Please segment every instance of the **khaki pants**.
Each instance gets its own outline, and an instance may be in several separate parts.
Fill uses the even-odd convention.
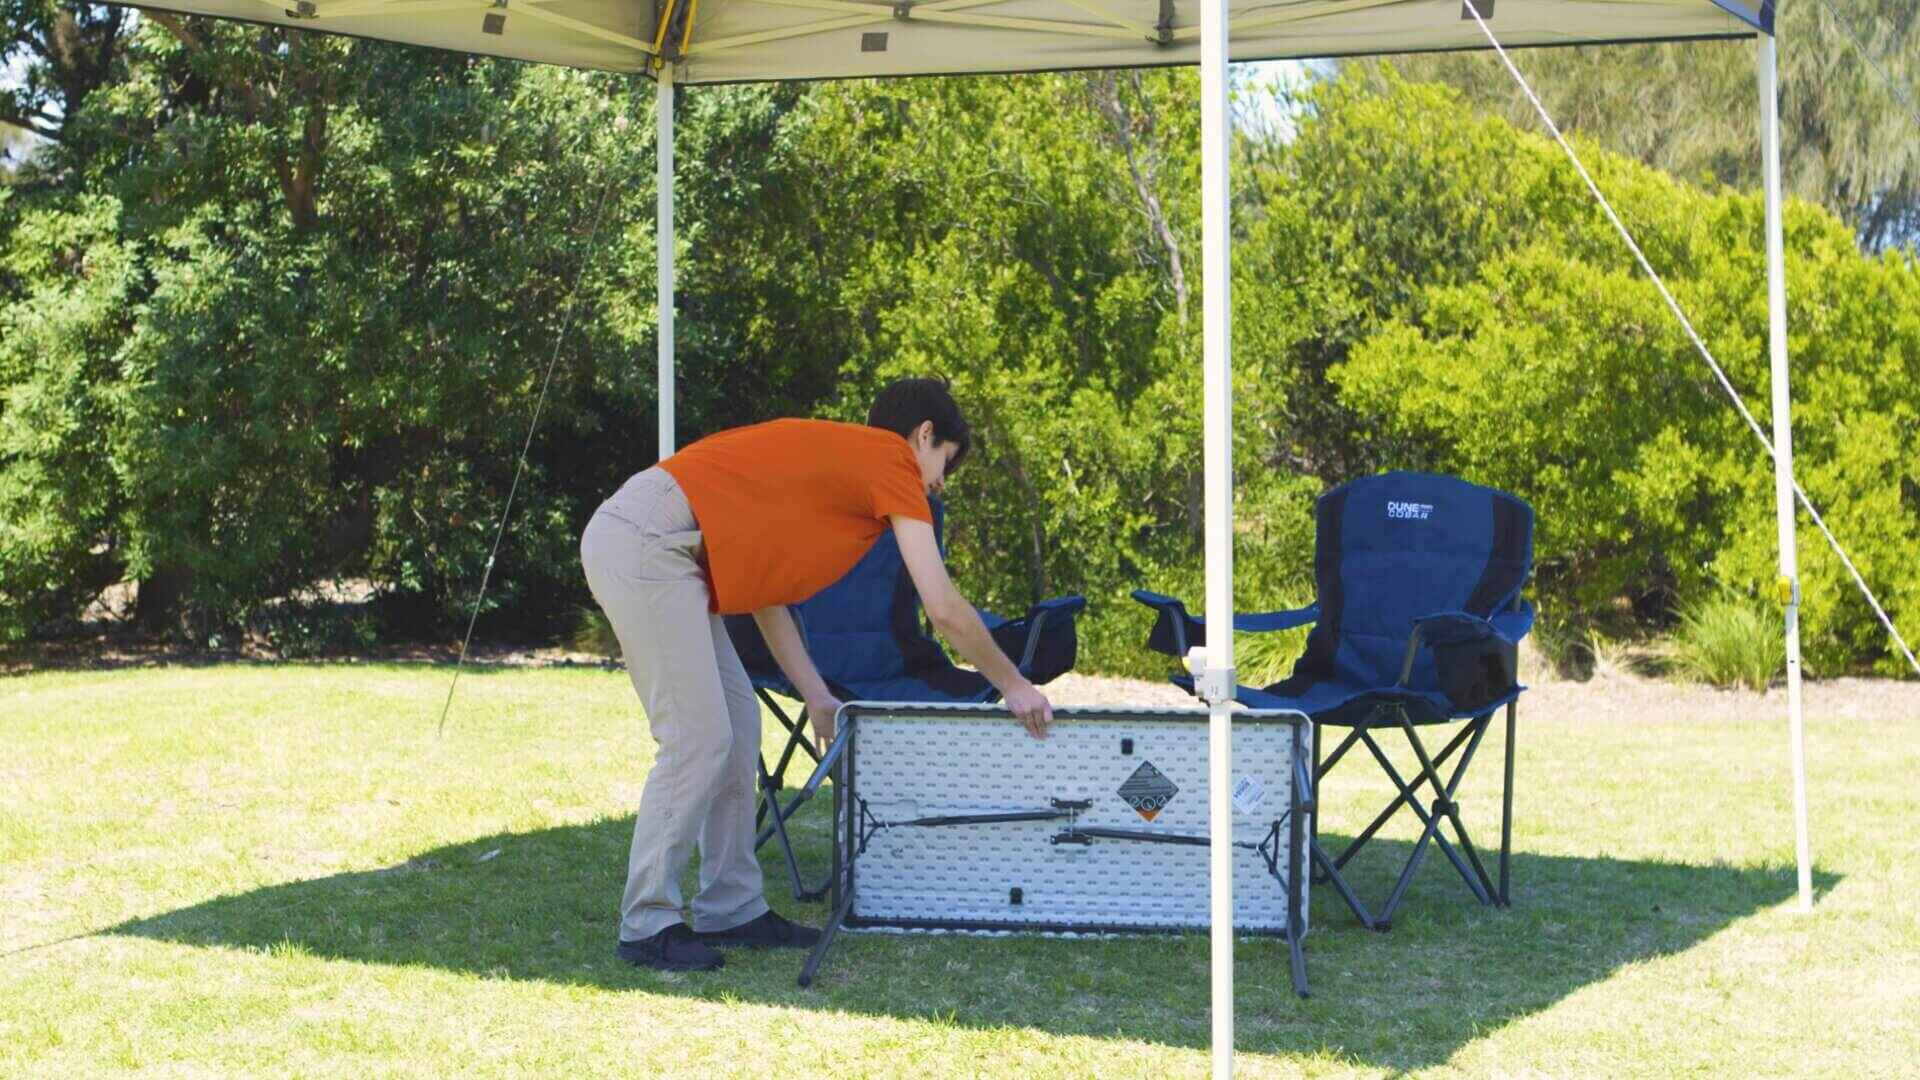
[[[755,784],[761,726],[760,707],[720,617],[709,612],[710,591],[697,562],[703,540],[688,503],[672,476],[656,467],[637,474],[599,508],[580,541],[582,562],[593,596],[611,622],[658,748],[638,809],[621,914],[621,939],[640,940],[682,921],[680,878],[696,842],[701,856],[700,889],[691,904],[695,931],[732,929],[768,911],[755,852]]]

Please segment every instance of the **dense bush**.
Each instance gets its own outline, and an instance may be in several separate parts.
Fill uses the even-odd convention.
[[[893,376],[937,370],[949,374],[978,431],[980,448],[949,489],[951,562],[964,591],[983,607],[1014,614],[1039,597],[1078,591],[1091,601],[1081,629],[1083,666],[1158,677],[1168,662],[1142,649],[1151,615],[1126,595],[1143,584],[1198,599],[1200,591],[1201,465],[1199,290],[1195,269],[1174,270],[1164,237],[1172,236],[1189,266],[1198,260],[1197,125],[1190,71],[1117,78],[1058,76],[989,80],[831,84],[816,88],[807,139],[816,158],[845,163],[822,204],[837,207],[855,190],[866,239],[865,261],[849,268],[842,295],[860,335],[846,358],[837,415],[858,418],[873,390]],[[1294,251],[1295,216],[1280,215],[1255,227],[1270,242],[1237,269],[1235,307],[1241,329],[1237,383],[1238,595],[1251,606],[1297,601],[1312,547],[1307,511],[1318,484],[1275,464],[1273,432],[1290,383],[1284,370],[1299,323],[1276,314],[1294,295],[1265,272]]]
[[[127,29],[108,80],[6,192],[0,250],[0,641],[61,624],[110,581],[136,580],[144,624],[198,640],[239,628],[269,600],[341,575],[374,581],[390,629],[434,632],[457,622],[474,596],[547,365],[557,373],[487,602],[492,632],[551,632],[581,595],[576,538],[583,515],[626,475],[654,458],[653,302],[651,93],[644,82],[229,24],[152,18]],[[682,424],[697,431],[804,408],[832,382],[831,324],[801,269],[781,155],[771,135],[797,93],[746,89],[696,97],[687,107],[681,206],[694,223],[683,259]]]

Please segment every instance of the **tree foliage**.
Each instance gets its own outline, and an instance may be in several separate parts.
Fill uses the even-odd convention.
[[[148,626],[201,639],[245,623],[279,598],[342,576],[373,582],[387,633],[439,631],[465,617],[511,491],[514,523],[491,574],[487,632],[558,634],[586,597],[575,554],[578,533],[600,498],[656,457],[653,94],[645,82],[157,14],[110,25],[97,11],[20,0],[0,12],[33,73],[12,105],[58,118],[51,141],[0,190],[0,638],[59,629],[109,583],[134,581]],[[951,563],[970,597],[1000,611],[1071,590],[1088,595],[1087,665],[1155,674],[1134,586],[1198,595],[1202,521],[1198,113],[1190,70],[686,89],[679,97],[677,282],[678,440],[784,414],[860,418],[874,389],[896,374],[947,373],[980,433],[975,460],[951,485]],[[1360,74],[1307,92],[1296,131],[1254,130],[1235,148],[1236,593],[1248,608],[1300,603],[1311,594],[1312,498],[1329,485],[1384,467],[1441,467],[1522,492],[1541,510],[1542,592],[1559,612],[1631,611],[1654,625],[1702,589],[1760,591],[1772,580],[1767,466],[1554,149],[1435,87]],[[1920,608],[1908,552],[1915,537],[1914,271],[1898,256],[1865,258],[1830,214],[1796,205],[1789,218],[1802,475],[1900,614]],[[1743,390],[1764,407],[1763,298],[1754,197],[1711,192],[1594,149],[1599,173]],[[1808,638],[1820,671],[1886,662],[1885,646],[1816,546],[1807,546]],[[64,11],[105,67],[61,67],[36,37]],[[515,486],[521,445],[542,395],[546,408]]]
[[[10,183],[13,178],[15,168],[29,155],[36,142],[35,138],[27,129],[0,122],[0,184]]]
[[[69,4],[51,0],[0,0],[0,31],[6,35],[4,45],[0,45],[0,69],[9,76],[0,86],[0,123],[58,142],[63,138],[68,121],[84,113],[89,96],[119,75],[122,51],[138,18],[130,8],[97,4]]]
[[[208,630],[294,588],[331,575],[365,575],[435,605],[468,591],[492,537],[486,528],[510,482],[517,431],[548,358],[575,373],[638,350],[650,318],[619,263],[588,260],[591,249],[613,247],[650,170],[628,129],[649,100],[614,80],[379,47],[336,38],[152,16],[120,45],[117,75],[97,87],[15,189],[19,224],[7,234],[6,291],[18,299],[0,314],[0,383],[10,388],[0,420],[0,515],[7,520],[0,575],[13,633],[71,610],[81,594],[121,575],[139,582],[142,614],[151,624]],[[596,426],[632,438],[646,380],[614,374],[586,380],[545,429],[535,473],[563,465],[609,484],[618,471],[592,448]],[[569,547],[558,533],[575,508],[538,480],[522,489],[518,572],[499,576],[498,603],[515,606],[563,577]],[[561,334],[574,281],[605,317]]]
[[[1920,234],[1920,111],[1914,106],[1920,81],[1920,8],[1904,0],[1808,0],[1777,5],[1782,171],[1787,191],[1839,214],[1869,250],[1913,243]],[[1751,191],[1761,184],[1755,46],[1750,40],[1529,50],[1513,56],[1562,130],[1583,135],[1606,147],[1699,184]],[[1451,84],[1472,104],[1527,131],[1541,131],[1536,112],[1497,57],[1479,52],[1398,58],[1393,65],[1410,79]]]
[[[1369,222],[1363,232],[1341,227],[1332,244],[1369,313],[1358,341],[1326,369],[1338,405],[1376,426],[1360,447],[1372,467],[1407,465],[1451,471],[1525,495],[1539,511],[1540,589],[1561,612],[1602,613],[1617,599],[1658,623],[1683,602],[1728,588],[1770,597],[1776,573],[1772,461],[1551,141],[1449,107],[1451,94],[1386,78],[1387,93],[1371,94],[1352,81],[1325,88],[1288,161],[1305,170],[1331,158],[1362,179],[1339,190],[1340,218]],[[1920,273],[1901,255],[1859,256],[1845,223],[1817,207],[1794,201],[1785,215],[1797,475],[1911,638],[1920,633],[1920,573],[1910,556],[1920,532]],[[1710,193],[1589,145],[1588,163],[1763,428],[1771,432],[1762,200],[1755,194]],[[1886,635],[1818,534],[1802,525],[1799,555],[1805,581],[1805,636],[1811,668],[1833,674],[1869,660],[1900,670]],[[1442,177],[1443,195],[1406,198],[1411,176]],[[1449,199],[1471,201],[1472,211],[1440,216]],[[1460,162],[1499,163],[1496,177]],[[1324,191],[1312,170],[1299,176],[1308,189]],[[1409,261],[1427,273],[1395,273]]]

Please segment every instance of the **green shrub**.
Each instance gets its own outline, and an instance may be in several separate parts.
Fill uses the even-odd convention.
[[[1302,127],[1299,154],[1312,161],[1348,147],[1371,167],[1352,171],[1336,221],[1365,221],[1365,235],[1332,238],[1361,269],[1352,279],[1376,308],[1328,375],[1370,462],[1447,471],[1525,496],[1537,511],[1538,594],[1576,610],[1600,611],[1626,597],[1648,618],[1650,597],[1702,595],[1720,582],[1752,593],[1771,588],[1777,571],[1772,460],[1738,416],[1686,335],[1550,141],[1449,107],[1433,88],[1400,85],[1372,104],[1330,90],[1315,121]],[[1794,437],[1798,477],[1910,640],[1920,630],[1920,396],[1920,269],[1903,255],[1862,256],[1847,225],[1818,207],[1790,200],[1784,210],[1793,354]],[[1582,155],[1763,427],[1769,424],[1764,209],[1759,193],[1702,190],[1612,154],[1589,150]],[[1817,533],[1801,531],[1804,638],[1810,664],[1826,672],[1872,669],[1896,675],[1904,663]],[[1462,223],[1433,218],[1430,204],[1459,196],[1474,174],[1449,167],[1455,159],[1502,162],[1499,182],[1471,188],[1477,211]],[[1408,199],[1405,177],[1426,177],[1441,193]],[[1452,253],[1442,273],[1408,269]]]
[[[1235,636],[1237,679],[1245,686],[1264,687],[1290,676],[1296,662],[1303,652],[1310,627],[1301,627],[1292,630],[1257,634],[1243,633]]]
[[[1679,612],[1670,648],[1675,665],[1684,674],[1720,688],[1744,687],[1763,691],[1784,669],[1783,617],[1776,605],[1729,590],[1725,590],[1688,605]]]
[[[275,654],[284,659],[304,659],[365,653],[378,645],[381,625],[364,604],[293,600],[289,599],[267,604],[256,610],[248,622],[248,629]]]
[[[574,649],[608,659],[617,659],[621,655],[618,641],[608,617],[598,607],[584,606],[577,610],[575,625],[568,639]]]
[[[1586,681],[1594,675],[1596,666],[1591,629],[1584,621],[1555,613],[1555,609],[1543,606],[1538,610],[1535,623],[1529,638],[1557,677],[1577,681]]]

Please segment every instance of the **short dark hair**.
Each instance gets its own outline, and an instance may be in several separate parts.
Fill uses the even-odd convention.
[[[955,443],[959,449],[946,469],[950,473],[965,459],[971,447],[971,429],[951,394],[949,380],[943,378],[909,377],[895,380],[880,391],[873,401],[867,420],[867,425],[891,430],[908,439],[922,423],[931,421],[935,440]]]

